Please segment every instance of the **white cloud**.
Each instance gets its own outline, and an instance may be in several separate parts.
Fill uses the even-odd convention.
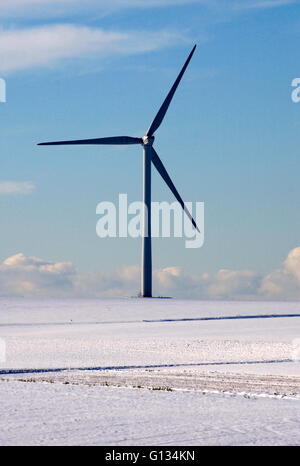
[[[261,286],[261,293],[268,298],[273,299],[281,299],[300,300],[300,246],[290,251],[281,269],[273,271],[263,278]]]
[[[0,295],[5,296],[27,296],[31,297],[50,296],[70,296],[73,292],[73,279],[75,272],[73,265],[67,262],[57,263],[52,263],[38,258],[25,256],[24,254],[20,253],[5,260],[0,266]]]
[[[7,73],[37,67],[53,66],[59,63],[69,63],[70,60],[95,57],[99,58],[113,55],[142,53],[181,43],[188,40],[178,33],[166,30],[152,31],[109,31],[94,27],[89,27],[77,24],[45,24],[32,27],[0,27],[0,73]],[[214,13],[222,13],[231,16],[250,10],[257,10],[284,6],[298,2],[298,0],[157,0],[88,0],[84,2],[77,0],[12,0],[6,1],[0,0],[0,18],[14,19],[14,25],[18,24],[16,20],[43,18],[44,22],[52,18],[72,18],[76,13],[94,17],[100,14],[112,13],[118,10],[128,8],[156,8],[167,7],[189,4],[202,4]]]
[[[297,247],[290,251],[287,258],[284,263],[284,267],[287,272],[290,273],[300,282],[300,247]]]
[[[64,24],[21,29],[0,30],[0,72],[10,72],[34,67],[53,66],[60,61],[79,58],[97,56],[97,58],[114,55],[133,54],[150,51],[176,44],[184,38],[178,34],[162,30],[153,32],[139,31],[120,32],[114,31],[106,31],[96,28]]]
[[[2,195],[23,194],[28,194],[32,193],[35,189],[35,187],[33,183],[29,182],[24,182],[6,181],[2,181],[4,182],[0,182],[0,196]]]
[[[170,267],[165,269],[154,271],[155,287],[162,295],[188,298],[207,299],[252,299],[257,295],[260,284],[260,277],[258,273],[253,271],[237,271],[225,269],[219,270],[216,274],[210,275],[206,273],[197,275],[185,274],[181,268],[175,267]]]
[[[54,263],[34,257],[29,257],[20,253],[5,260],[0,266],[0,296],[53,297],[116,297],[137,295],[140,279],[140,268],[136,266],[124,267],[118,270],[93,274],[82,275],[76,272],[75,268],[70,262],[62,262]],[[154,271],[154,287],[156,295],[172,296],[180,298],[236,300],[300,300],[300,246],[290,251],[287,258],[284,262],[282,268],[264,276],[254,271],[244,270],[238,271],[223,269],[211,275],[205,273],[197,275],[186,274],[180,267],[170,267]]]

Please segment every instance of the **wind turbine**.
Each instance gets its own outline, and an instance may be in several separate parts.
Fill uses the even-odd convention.
[[[102,145],[122,145],[141,144],[143,148],[143,198],[144,202],[143,221],[142,267],[141,288],[141,297],[152,297],[152,261],[151,238],[151,161],[174,195],[191,221],[195,229],[200,232],[195,222],[174,185],[167,171],[157,153],[153,147],[155,133],[160,126],[164,118],[178,86],[195,51],[197,45],[195,45],[189,55],[177,78],[145,135],[141,138],[122,136],[80,140],[66,141],[48,142],[37,144],[40,145],[83,145],[87,144]]]

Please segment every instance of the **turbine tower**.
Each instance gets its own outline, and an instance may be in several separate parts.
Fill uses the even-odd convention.
[[[176,198],[191,221],[195,229],[200,232],[195,222],[174,185],[168,173],[156,151],[153,147],[155,133],[160,126],[164,118],[178,86],[195,51],[197,45],[195,45],[189,55],[177,78],[145,135],[141,138],[122,136],[80,140],[66,141],[48,142],[37,144],[40,145],[92,145],[120,145],[141,144],[143,148],[143,199],[144,203],[143,222],[142,265],[141,288],[141,297],[152,297],[152,261],[151,238],[151,163],[153,164]]]

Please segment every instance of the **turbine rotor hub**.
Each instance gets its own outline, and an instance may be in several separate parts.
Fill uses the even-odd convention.
[[[144,145],[148,145],[152,146],[154,142],[155,139],[154,136],[146,136],[148,135],[145,136],[142,138],[143,142]]]

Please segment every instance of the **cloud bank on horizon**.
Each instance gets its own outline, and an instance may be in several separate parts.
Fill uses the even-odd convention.
[[[137,266],[128,266],[112,272],[104,272],[97,274],[82,275],[77,272],[73,264],[69,262],[60,262],[54,263],[20,253],[6,259],[0,266],[0,297],[63,297],[68,298],[121,297],[137,295],[141,269]],[[205,274],[194,275],[186,274],[180,267],[170,267],[154,271],[154,287],[157,295],[170,296],[189,299],[216,300],[300,300],[300,247],[296,247],[290,251],[281,268],[263,276],[257,272],[249,270],[234,271],[236,270],[222,269],[213,275]]]

